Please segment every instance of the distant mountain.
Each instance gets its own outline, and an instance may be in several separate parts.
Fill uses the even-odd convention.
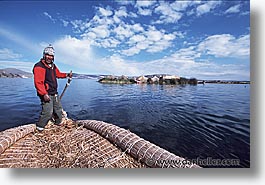
[[[3,69],[0,69],[0,78],[32,78],[34,74],[26,72],[25,71],[14,68],[7,68]],[[98,79],[103,75],[95,75],[83,74],[73,73],[73,78],[82,79]]]
[[[34,75],[31,73],[30,73],[14,68],[7,68],[3,69],[0,69],[0,78],[30,78]]]

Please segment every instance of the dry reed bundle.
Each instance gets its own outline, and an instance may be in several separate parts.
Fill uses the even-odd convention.
[[[103,168],[111,168],[116,167],[123,168],[128,167],[132,168],[139,167],[145,167],[130,156],[124,153],[107,140],[96,133],[85,128],[81,126],[76,128],[75,127],[68,129],[61,127],[53,126],[44,132],[42,137],[38,133],[36,136],[36,142],[41,143],[42,146],[37,149],[38,157],[41,162],[43,168]]]
[[[32,132],[36,129],[36,126],[33,124],[29,124],[31,125],[26,125],[13,128],[6,130],[2,132],[0,132],[0,154],[4,152],[4,151],[18,140],[22,138],[28,134]]]
[[[29,168],[98,168],[102,167],[107,168],[131,168],[152,167],[171,168],[180,167],[191,168],[200,166],[189,163],[184,163],[185,159],[177,156],[143,139],[131,132],[114,125],[99,121],[91,120],[85,120],[74,122],[71,120],[65,120],[64,126],[57,126],[49,123],[44,131],[40,133],[35,131],[35,125],[31,124],[0,132],[0,167]]]
[[[96,133],[81,126],[78,127],[72,120],[66,120],[64,126],[62,127],[51,124],[50,123],[42,133],[32,131],[19,140],[13,142],[13,145],[5,149],[5,151],[0,154],[0,167],[27,168],[103,168],[137,168],[146,167],[145,165],[139,162],[129,155],[122,151],[107,140]],[[6,131],[15,135],[18,129],[11,129]],[[29,126],[25,128],[31,127]]]
[[[117,126],[100,121],[90,120],[81,120],[76,123],[96,132],[105,138],[106,138],[112,143],[116,145],[139,161],[145,163],[148,167],[171,168],[200,168],[197,165],[186,161],[185,159],[175,155],[147,141],[132,133],[128,130],[123,129]]]

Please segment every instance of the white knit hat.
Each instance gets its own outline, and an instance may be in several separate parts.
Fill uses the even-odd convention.
[[[54,56],[55,51],[54,50],[54,49],[50,43],[49,46],[44,49],[43,54],[43,55],[47,55],[46,54]]]

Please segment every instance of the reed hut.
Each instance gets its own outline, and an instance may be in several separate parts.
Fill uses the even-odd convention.
[[[148,78],[142,75],[143,76],[141,76],[136,79],[137,83],[147,83]]]

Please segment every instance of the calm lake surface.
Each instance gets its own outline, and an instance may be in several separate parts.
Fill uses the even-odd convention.
[[[142,85],[136,84],[130,85],[100,84],[96,80],[82,79],[73,79],[62,100],[63,106],[69,117],[73,119],[91,119],[100,120],[111,123],[130,130],[145,139],[150,141],[171,152],[188,159],[204,158],[223,159],[239,159],[241,167],[250,167],[250,85],[228,84],[209,84],[193,86],[149,85]],[[0,78],[0,130],[4,130],[10,128],[20,125],[37,122],[41,110],[40,103],[36,93],[32,79],[6,79]],[[67,79],[58,80],[59,86],[59,92],[62,92]]]

